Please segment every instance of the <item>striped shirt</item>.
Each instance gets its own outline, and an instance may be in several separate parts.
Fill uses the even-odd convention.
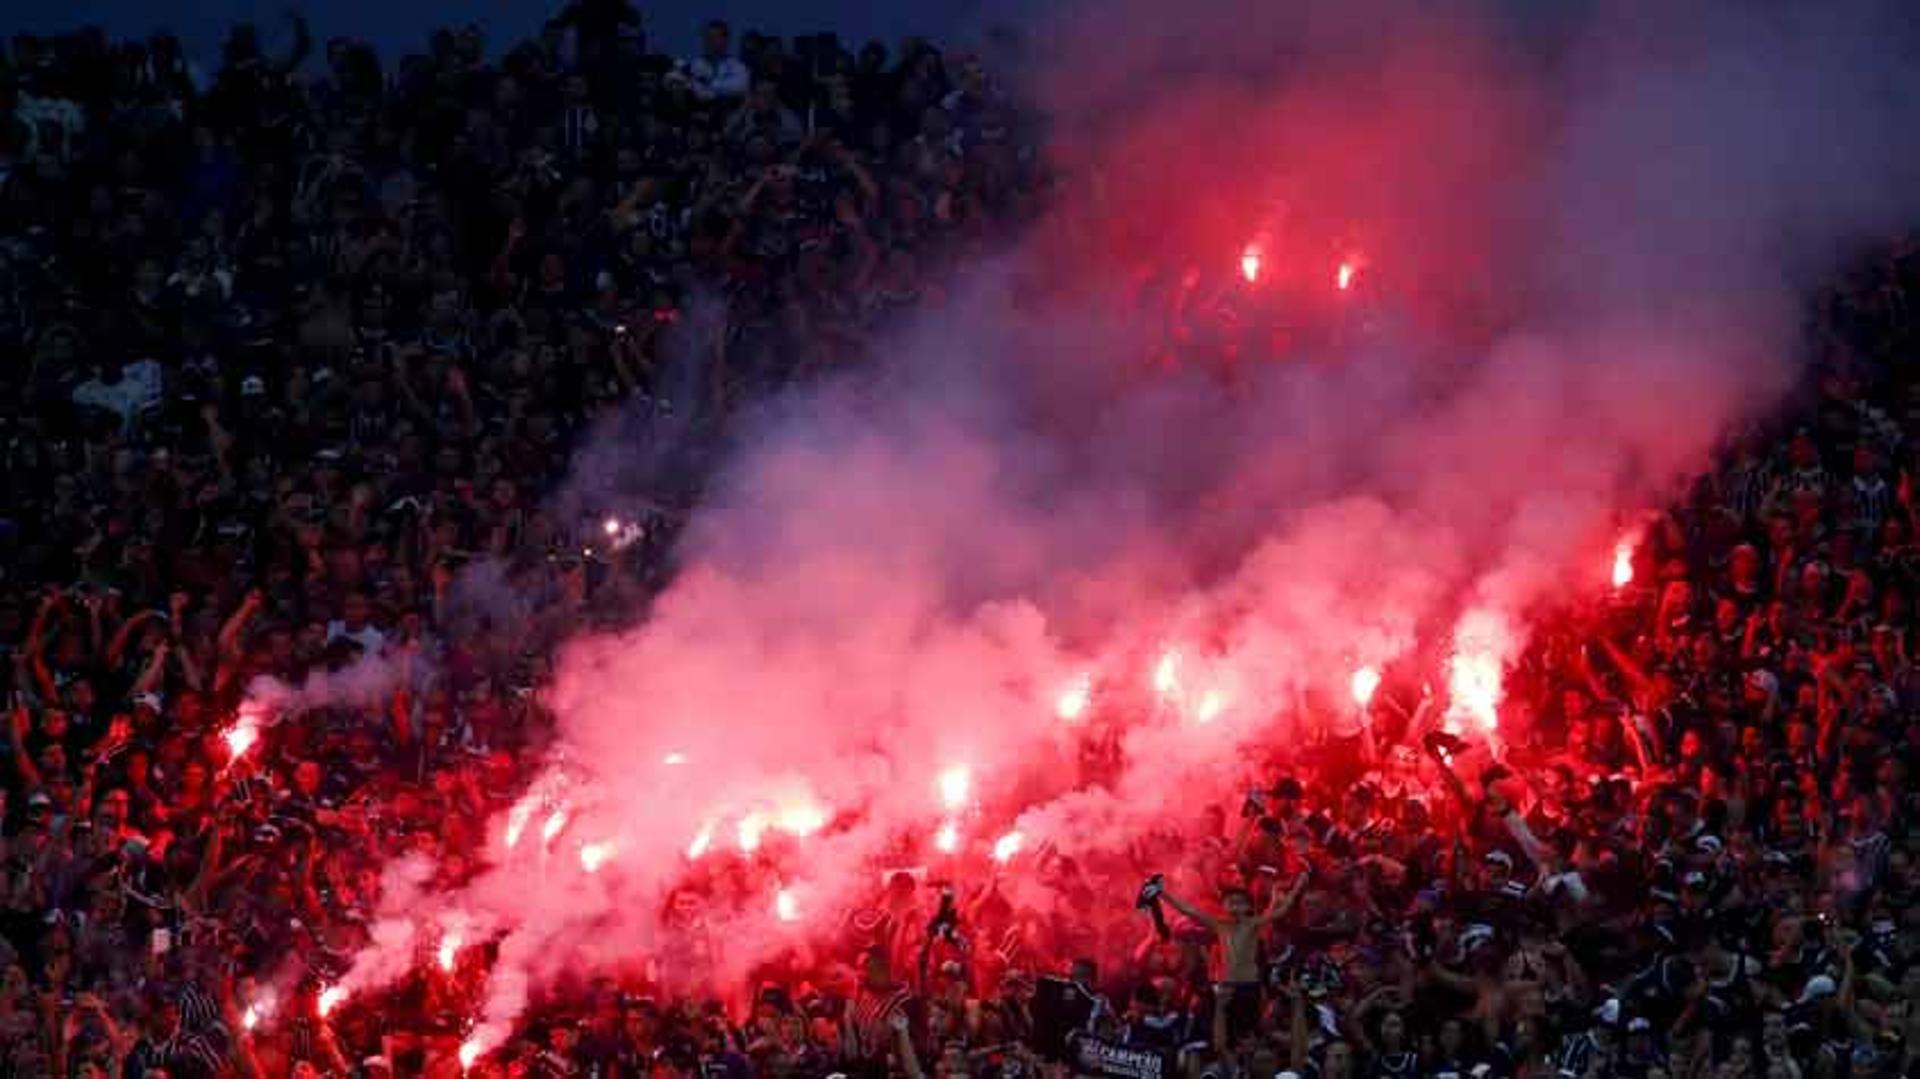
[[[884,1057],[892,1043],[891,1022],[893,1016],[903,1012],[911,997],[906,987],[894,987],[876,991],[864,986],[846,1008],[845,1039],[848,1058],[858,1060],[870,1060]]]
[[[1894,493],[1891,487],[1883,477],[1875,474],[1854,477],[1851,484],[1852,525],[1868,533],[1876,532],[1887,517],[1891,509]]]

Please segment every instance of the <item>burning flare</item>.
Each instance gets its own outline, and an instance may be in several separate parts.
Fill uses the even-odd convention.
[[[1339,264],[1336,273],[1336,286],[1339,291],[1349,291],[1358,270],[1352,261],[1344,261]]]
[[[750,813],[738,821],[736,828],[736,841],[739,848],[743,853],[753,853],[759,848],[767,823],[763,815],[756,813]]]
[[[1170,649],[1162,654],[1155,667],[1152,681],[1154,690],[1165,699],[1178,694],[1180,686],[1178,676],[1180,657],[1177,651]]]
[[[1243,277],[1249,284],[1257,283],[1262,269],[1262,255],[1257,247],[1250,245],[1242,253],[1239,260],[1240,270]]]
[[[455,967],[458,953],[463,943],[461,934],[458,929],[450,928],[443,933],[436,950],[436,964],[443,973],[451,973]]]
[[[250,1032],[256,1029],[261,1022],[271,1016],[274,1004],[273,994],[269,991],[263,991],[260,996],[245,1009],[242,1019],[242,1024],[245,1030]]]
[[[543,846],[550,845],[566,826],[569,820],[569,814],[564,807],[554,809],[548,816],[542,826],[541,837]]]
[[[509,812],[504,839],[506,845],[509,850],[516,848],[529,822],[535,806],[532,797],[528,796],[516,803]]]
[[[971,792],[971,772],[965,765],[955,765],[941,772],[937,780],[939,795],[942,804],[949,812],[957,812],[967,805]]]
[[[243,715],[222,735],[231,761],[236,761],[248,753],[259,741],[259,732],[256,718],[250,715]]]
[[[1623,539],[1615,546],[1612,568],[1612,584],[1615,589],[1622,589],[1632,582],[1634,575],[1634,570],[1632,562],[1633,546],[1630,540]]]
[[[581,845],[579,857],[582,870],[588,874],[596,874],[612,857],[616,846],[610,839]]]
[[[1021,849],[1024,844],[1024,836],[1019,831],[1012,831],[1001,836],[994,844],[992,850],[992,856],[995,861],[1004,864],[1011,860]]]
[[[686,853],[689,860],[699,860],[710,848],[713,840],[714,832],[713,825],[707,824],[702,827],[689,844]]]
[[[1225,698],[1222,692],[1216,689],[1208,691],[1199,704],[1195,717],[1197,721],[1202,724],[1210,723],[1219,716],[1225,705]]]
[[[470,1038],[461,1044],[458,1050],[458,1057],[460,1065],[463,1071],[470,1069],[484,1051],[482,1046],[476,1039]]]
[[[935,835],[934,842],[936,849],[943,853],[952,854],[959,848],[959,832],[957,824],[950,820],[943,823]]]
[[[316,1011],[321,1018],[325,1018],[331,1015],[345,999],[347,995],[345,989],[338,986],[327,986],[319,992],[316,1002]]]
[[[1090,678],[1084,674],[1077,677],[1061,694],[1056,703],[1056,714],[1061,720],[1072,721],[1081,718],[1085,713],[1090,701],[1091,689]]]
[[[1381,681],[1381,676],[1377,669],[1370,666],[1363,666],[1354,671],[1351,680],[1351,693],[1356,704],[1363,709],[1367,708]]]
[[[811,802],[797,802],[781,809],[774,826],[787,834],[800,838],[811,836],[826,825],[828,818],[826,812],[819,806]]]
[[[776,918],[781,922],[790,923],[798,921],[799,917],[799,910],[795,899],[788,889],[782,888],[776,892],[774,906]]]

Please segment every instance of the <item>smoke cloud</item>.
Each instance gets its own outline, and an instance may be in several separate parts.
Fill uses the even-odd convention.
[[[432,922],[443,908],[503,934],[478,1039],[497,1043],[540,985],[567,970],[661,954],[676,889],[724,857],[753,867],[699,894],[727,975],[832,929],[885,865],[945,864],[932,839],[948,821],[962,857],[976,859],[1017,830],[1010,874],[1045,848],[1096,860],[1233,789],[1250,752],[1348,723],[1354,670],[1400,666],[1441,689],[1464,724],[1496,707],[1499,666],[1519,654],[1534,612],[1602,591],[1622,526],[1703,467],[1727,429],[1775,403],[1795,375],[1805,292],[1853,246],[1905,226],[1914,211],[1907,40],[1892,4],[1633,5],[1541,23],[1469,3],[1182,4],[1178,18],[1142,0],[1057,26],[1035,89],[1047,106],[1062,181],[1050,211],[1018,251],[967,270],[949,302],[888,343],[878,369],[797,391],[762,408],[683,537],[680,575],[635,629],[580,635],[564,648],[549,695],[564,747],[527,800],[494,825],[493,865],[453,896],[401,889],[385,916]],[[1321,283],[1313,303],[1336,304],[1333,264],[1350,258],[1376,301],[1339,336],[1273,357],[1243,349],[1228,380],[1202,368],[1151,369],[1183,270],[1220,278],[1257,237],[1277,280]],[[971,781],[958,801],[940,777],[958,767]],[[599,476],[622,449],[604,442],[591,452]]]

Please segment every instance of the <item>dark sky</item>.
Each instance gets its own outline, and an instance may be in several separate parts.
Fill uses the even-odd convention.
[[[832,30],[854,42],[876,36],[892,45],[906,34],[921,34],[949,43],[968,32],[983,0],[922,0],[913,4],[847,0],[673,0],[667,3],[637,4],[647,16],[651,35],[672,51],[691,51],[700,23],[713,15],[730,19],[738,31],[755,28],[786,35]],[[236,20],[252,20],[271,30],[273,41],[285,41],[284,0],[74,0],[62,3],[29,3],[24,0],[0,0],[0,29],[7,31],[65,29],[96,22],[117,36],[142,35],[164,25],[178,33],[205,66],[212,66],[223,29]],[[388,57],[413,48],[436,26],[476,21],[488,29],[490,47],[495,49],[527,36],[552,12],[558,10],[561,0],[312,0],[302,5],[319,43],[338,33],[370,39]]]

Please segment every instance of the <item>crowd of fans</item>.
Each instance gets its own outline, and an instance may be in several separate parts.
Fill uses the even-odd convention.
[[[319,1016],[312,997],[362,941],[386,860],[422,848],[456,876],[546,729],[534,695],[550,644],[600,607],[633,610],[659,581],[674,519],[699,482],[663,483],[646,544],[594,555],[546,500],[580,432],[619,409],[713,433],[742,400],[855,364],[895,314],[938,300],[939,278],[1026,222],[1046,190],[1032,127],[979,60],[917,44],[847,53],[831,36],[784,41],[708,25],[697,57],[657,56],[624,3],[582,0],[495,63],[475,29],[444,32],[388,71],[365,44],[336,39],[318,64],[297,18],[291,55],[273,59],[245,26],[203,79],[171,38],[15,37],[0,80],[0,525],[0,637],[8,702],[0,791],[0,1076],[449,1075],[474,990],[465,970],[424,969],[396,991]],[[1213,806],[1101,864],[1039,858],[1042,904],[990,877],[937,883],[897,874],[815,965],[690,994],[670,970],[563,985],[481,1070],[610,1076],[1097,1074],[1134,1079],[1284,1076],[1869,1077],[1913,1074],[1920,869],[1908,775],[1920,746],[1913,610],[1920,383],[1900,366],[1920,260],[1896,247],[1842,282],[1814,310],[1815,375],[1784,426],[1739,436],[1720,467],[1647,531],[1635,584],[1552,625],[1509,685],[1514,734],[1500,764],[1469,771],[1423,701],[1377,705],[1382,750],[1341,741],[1273,763],[1242,805]],[[261,674],[287,681],[369,655],[432,668],[385,701],[272,728],[242,767],[223,738],[243,691]],[[506,573],[523,612],[461,602],[460,569],[479,560]],[[273,1000],[260,980],[292,956],[308,974]]]

